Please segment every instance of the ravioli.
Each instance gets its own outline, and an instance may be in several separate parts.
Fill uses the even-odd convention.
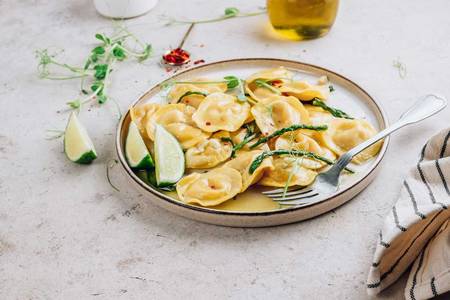
[[[186,168],[211,168],[216,166],[222,162],[230,158],[232,151],[232,145],[229,143],[221,141],[219,138],[211,138],[202,142],[201,142],[194,147],[188,149],[185,154],[186,164]]]
[[[303,105],[308,112],[311,123],[311,125],[317,126],[320,125],[329,125],[334,118],[329,112],[320,107],[306,104],[307,105]]]
[[[296,130],[298,131],[286,133],[278,138],[275,143],[275,149],[298,150],[302,150],[314,153],[323,157],[333,160],[335,159],[335,155],[331,151],[327,151],[328,149],[321,147],[316,140],[304,134],[300,130]],[[299,160],[301,166],[310,169],[319,169],[327,165],[324,162],[309,158],[304,157]]]
[[[271,96],[275,95],[277,89],[278,91],[278,86],[286,82],[290,82],[292,80],[293,74],[284,67],[280,67],[261,71],[251,75],[246,81],[245,90],[250,96],[252,98],[259,102],[271,97]],[[273,87],[270,89],[265,87],[261,87],[256,84],[256,79],[260,79],[269,82],[267,83]]]
[[[260,180],[258,184],[266,186],[278,187],[291,186],[306,186],[312,183],[317,175],[317,172],[303,167],[302,168],[301,163],[302,157],[297,157],[281,156],[273,159],[274,168],[270,170],[266,171],[264,177]]]
[[[310,124],[309,115],[301,102],[294,97],[288,97],[281,96],[269,103],[258,103],[252,107],[251,112],[262,134],[267,136],[277,130],[296,124]]]
[[[201,103],[197,111],[193,114],[192,118],[198,128],[199,128],[206,132],[215,132],[220,130],[235,131],[241,127],[248,118],[250,110],[250,105],[246,102],[239,102],[235,96],[222,93],[212,93],[205,98]]]
[[[138,128],[141,133],[141,135],[146,136],[146,124],[149,118],[159,110],[162,106],[163,105],[152,103],[147,103],[145,104],[133,107],[130,110],[130,114],[132,121],[136,124]]]
[[[153,114],[151,116],[146,123],[146,130],[147,134],[151,140],[154,140],[155,123],[164,126],[166,130],[167,130],[177,138],[183,148],[186,149],[192,147],[208,138],[210,134],[196,127],[192,120],[192,116],[195,111],[195,108],[182,104],[168,104],[164,105]]]
[[[272,80],[279,79],[277,80],[286,81],[291,81],[293,76],[293,73],[285,68],[285,67],[280,66],[280,67],[269,69],[263,70],[259,72],[253,74],[246,79],[246,83],[251,83],[257,79]]]
[[[270,101],[270,100],[273,96],[277,96],[274,92],[266,88],[262,87],[258,87],[254,86],[251,90],[248,84],[245,91],[250,95],[250,97],[258,102],[265,102]]]
[[[177,84],[173,86],[168,95],[169,103],[179,103],[181,97],[189,92],[194,92],[194,94],[188,95],[182,98],[180,103],[182,103],[198,108],[201,102],[205,99],[206,95],[217,92],[224,92],[228,89],[226,83],[208,84],[203,84],[188,83],[184,84]],[[209,81],[208,79],[196,79],[191,82],[202,82]]]
[[[242,128],[237,131],[233,132],[232,131],[229,135],[234,145],[240,144],[240,143],[244,141],[245,137],[247,134],[247,130],[246,128]],[[257,140],[257,138],[256,138],[251,141],[245,144],[241,149],[244,150],[250,150],[250,146],[256,142]]]
[[[240,172],[242,179],[242,187],[240,192],[244,191],[251,185],[259,181],[262,177],[266,171],[273,169],[272,157],[265,158],[260,166],[250,175],[249,170],[251,164],[255,158],[263,152],[262,150],[255,150],[253,151],[240,151],[237,157],[227,162],[224,166],[232,168]]]
[[[323,143],[339,156],[375,135],[377,132],[371,124],[365,120],[361,119],[334,119],[330,124],[328,130],[322,134]],[[379,151],[383,142],[380,141],[356,155],[352,161],[358,164],[360,164],[376,155]]]
[[[305,81],[292,81],[283,84],[279,89],[282,93],[288,95],[293,96],[303,101],[310,101],[316,98],[320,98],[318,99],[324,100],[328,99],[330,94],[328,85],[312,85]]]
[[[242,187],[242,181],[241,174],[235,169],[228,167],[220,167],[205,173],[193,173],[184,177],[178,182],[176,187],[179,198],[185,203],[198,204],[206,207],[218,205],[232,198],[240,192]]]

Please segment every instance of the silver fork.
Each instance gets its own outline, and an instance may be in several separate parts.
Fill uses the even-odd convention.
[[[284,195],[284,189],[278,189],[267,191],[263,191],[262,193],[283,205],[306,206],[320,202],[326,199],[325,195],[329,195],[337,191],[339,184],[339,177],[341,172],[350,162],[354,156],[395,131],[407,125],[418,122],[431,116],[437,113],[447,106],[447,99],[431,94],[423,97],[405,112],[401,116],[399,120],[390,126],[364,142],[353,148],[341,156],[330,169],[325,172],[319,174],[312,185],[307,187],[295,187],[288,190]]]

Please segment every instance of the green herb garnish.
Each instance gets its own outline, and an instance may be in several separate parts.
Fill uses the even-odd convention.
[[[218,22],[229,19],[233,18],[248,17],[254,16],[261,15],[266,13],[266,9],[264,8],[260,11],[248,13],[241,13],[239,9],[235,7],[229,7],[224,10],[224,14],[220,17],[210,19],[198,20],[187,21],[179,20],[172,20],[166,25],[179,24],[196,24],[209,23]]]
[[[269,135],[258,140],[257,142],[250,146],[251,149],[256,147],[261,144],[267,142],[271,139],[278,136],[282,135],[287,132],[290,132],[295,131],[301,129],[305,129],[319,131],[323,131],[328,129],[328,125],[321,125],[317,126],[301,124],[295,124],[281,129],[280,129]]]
[[[115,63],[122,61],[129,57],[133,57],[139,61],[143,61],[149,57],[151,53],[151,45],[142,43],[130,32],[122,26],[114,35],[110,36],[100,33],[95,34],[95,38],[101,43],[91,50],[87,59],[83,67],[77,67],[64,63],[58,61],[55,54],[50,54],[47,49],[36,51],[36,56],[39,60],[38,67],[39,76],[44,79],[55,80],[81,79],[81,92],[87,96],[82,99],[78,99],[68,102],[67,105],[72,109],[79,109],[82,105],[95,99],[99,104],[103,104],[108,100],[107,89],[109,82],[109,77]],[[127,46],[127,42],[131,38],[141,50],[136,52],[134,47]],[[83,88],[86,80],[90,81],[89,89]]]
[[[329,92],[334,92],[335,90],[334,86],[333,85],[329,85]]]
[[[278,95],[281,95],[281,92],[270,84],[270,81],[263,79],[257,79],[253,81],[256,85],[256,86],[268,89],[269,90]]]
[[[162,89],[166,89],[175,84],[203,84],[207,85],[212,84],[221,84],[225,83],[227,86],[227,91],[234,90],[236,90],[236,96],[241,102],[245,102],[249,100],[248,99],[246,95],[245,96],[244,85],[245,81],[242,80],[235,76],[229,75],[230,76],[225,76],[222,81],[182,81],[168,82],[163,84]],[[178,102],[182,99],[180,98]],[[184,95],[182,96],[186,96],[188,95]]]
[[[227,89],[232,89],[236,88],[239,84],[240,79],[238,77],[234,76],[226,76],[225,75],[224,80],[218,81],[182,81],[168,82],[164,84],[163,88],[166,88],[172,86],[170,85],[179,84],[203,84],[207,85],[214,84],[220,84],[224,83],[227,85]]]
[[[240,79],[235,76],[225,76],[224,78],[227,84],[227,88],[230,89],[236,88],[240,83]]]
[[[249,174],[253,174],[255,171],[261,164],[265,158],[276,155],[289,155],[297,157],[305,157],[321,161],[329,165],[333,165],[334,162],[322,156],[316,154],[312,152],[301,150],[290,150],[280,149],[278,150],[266,151],[262,153],[254,159],[249,168]],[[346,168],[344,169],[350,173],[355,173],[350,169]]]
[[[239,143],[238,144],[234,144],[233,140],[231,138],[227,137],[222,137],[221,139],[222,141],[231,143],[232,147],[232,150],[231,157],[236,157],[236,152],[243,148],[243,147],[257,137],[257,133],[255,131],[255,127],[254,123],[250,124],[246,124],[245,126],[246,130],[247,130],[243,140]]]
[[[114,159],[111,159],[107,162],[106,167],[106,177],[108,182],[112,188],[118,192],[120,192],[120,191],[112,182],[110,178],[110,169],[111,169],[116,165],[118,164],[118,160]]]
[[[183,99],[184,97],[192,95],[200,95],[206,97],[207,95],[206,93],[195,91],[188,91],[182,95],[178,100],[177,103],[180,103]]]
[[[312,105],[320,107],[329,112],[335,117],[337,118],[354,119],[354,118],[348,115],[348,114],[341,110],[336,108],[331,107],[325,104],[324,102],[317,98],[314,98],[312,102]]]

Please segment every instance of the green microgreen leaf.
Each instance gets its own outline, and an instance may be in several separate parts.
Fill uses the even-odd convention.
[[[236,87],[240,84],[240,79],[235,76],[226,76],[224,77],[226,84],[227,82],[227,87],[228,89],[232,89]]]
[[[124,52],[123,48],[119,47],[115,47],[112,52],[114,57],[115,57],[120,61],[124,60],[126,57],[125,50]]]
[[[226,8],[224,12],[225,16],[234,17],[238,15],[239,13],[239,9],[238,9],[234,7],[228,7],[230,8]]]
[[[95,47],[92,51],[92,53],[99,55],[101,55],[105,53],[105,48],[102,46],[99,46]]]
[[[334,92],[335,90],[334,86],[333,85],[329,85],[329,90],[330,92]]]
[[[78,98],[77,100],[71,101],[66,103],[69,107],[73,109],[77,109],[80,108],[81,104],[81,102]]]
[[[96,79],[101,80],[105,78],[108,69],[108,65],[106,64],[98,64],[94,66],[95,73],[94,76]]]
[[[103,95],[98,95],[97,98],[98,103],[100,104],[104,104],[107,100],[107,99],[106,95],[102,94]]]
[[[106,44],[110,44],[111,42],[110,37],[109,39],[106,35],[97,33],[96,35],[95,33],[95,38],[105,43]]]
[[[91,86],[91,91],[97,94],[98,95],[102,95],[103,93],[104,83],[100,81],[98,81],[94,82]]]

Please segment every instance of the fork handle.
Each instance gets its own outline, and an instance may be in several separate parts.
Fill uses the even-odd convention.
[[[406,111],[402,114],[399,120],[390,126],[376,134],[376,135],[353,148],[341,156],[332,167],[339,173],[344,169],[354,156],[377,142],[387,136],[401,128],[407,125],[415,123],[425,119],[437,113],[446,107],[447,103],[447,99],[431,94],[430,94],[423,97],[416,102]]]

